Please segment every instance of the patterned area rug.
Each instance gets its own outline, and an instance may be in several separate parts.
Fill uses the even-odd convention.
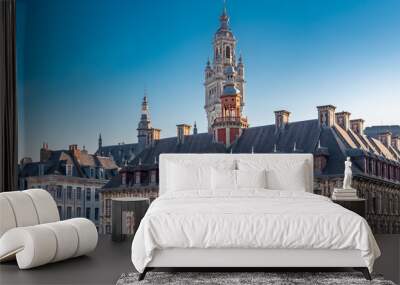
[[[122,274],[116,285],[137,285],[154,284],[161,285],[165,284],[180,285],[189,284],[238,285],[248,284],[287,285],[307,284],[342,285],[374,284],[385,285],[396,285],[391,281],[384,280],[382,276],[372,275],[373,281],[366,280],[361,273],[357,272],[278,272],[280,273],[272,272],[148,272],[144,280],[138,282],[138,273],[134,273]]]

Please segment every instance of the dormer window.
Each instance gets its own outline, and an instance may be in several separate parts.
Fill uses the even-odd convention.
[[[127,178],[126,173],[122,173],[121,179],[121,183],[122,185],[126,185],[127,183]]]
[[[72,176],[73,170],[73,165],[71,164],[66,164],[66,176]]]
[[[95,175],[95,173],[94,168],[90,168],[90,176],[92,179]]]
[[[99,178],[99,179],[103,179],[104,177],[104,169],[100,167],[98,171],[99,175],[98,174]]]

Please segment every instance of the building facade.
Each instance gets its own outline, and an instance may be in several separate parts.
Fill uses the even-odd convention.
[[[76,217],[85,217],[93,221],[98,229],[99,228],[101,211],[100,198],[100,189],[114,176],[118,175],[118,168],[112,159],[89,154],[85,149],[80,150],[77,145],[70,145],[68,150],[50,150],[47,144],[44,144],[40,152],[40,162],[33,162],[28,159],[23,159],[20,164],[19,183],[20,189],[42,188],[48,191],[52,196],[56,202],[61,219],[68,219]]]

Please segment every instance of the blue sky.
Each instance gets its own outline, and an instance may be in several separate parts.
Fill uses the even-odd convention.
[[[144,87],[148,92],[153,125],[162,129],[161,137],[175,136],[177,123],[197,121],[199,131],[206,131],[204,103],[203,72],[207,58],[212,55],[212,38],[219,24],[219,17],[223,4],[222,0],[115,0],[17,0],[17,56],[20,121],[20,156],[30,156],[37,160],[42,142],[46,141],[52,149],[66,148],[73,143],[84,145],[92,152],[96,151],[98,132],[102,133],[103,145],[136,142],[136,131]],[[246,101],[245,112],[252,126],[270,124],[274,121],[273,111],[284,108],[292,112],[291,121],[317,118],[316,105],[335,104],[339,109],[351,112],[353,118],[363,117],[367,124],[400,124],[400,16],[400,1],[396,0],[291,0],[259,1],[227,0],[231,27],[238,41],[238,52],[242,53],[246,70]]]

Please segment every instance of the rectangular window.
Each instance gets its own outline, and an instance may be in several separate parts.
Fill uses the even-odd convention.
[[[106,225],[106,233],[109,234],[111,233],[111,226],[110,225]]]
[[[76,196],[78,200],[81,200],[81,194],[82,196],[81,191],[82,193],[81,187],[77,187],[76,190]]]
[[[90,219],[90,215],[91,209],[89,206],[87,209],[86,207],[86,218],[89,219]]]
[[[95,208],[95,220],[97,221],[99,218],[99,208]]]
[[[72,186],[67,186],[67,199],[72,200]]]
[[[156,184],[156,171],[152,170],[154,171],[151,171],[151,182],[152,184]]]
[[[95,175],[94,176],[95,171],[94,168],[90,168],[90,177],[94,177]]]
[[[91,200],[91,190],[92,189],[88,188],[86,190],[86,200],[89,201]]]
[[[60,185],[57,186],[56,195],[57,199],[61,199],[62,197],[62,186]]]
[[[105,215],[107,216],[111,216],[111,199],[106,199],[105,202]]]
[[[73,165],[69,164],[67,164],[66,167],[66,176],[72,176]]]
[[[66,214],[67,217],[65,218],[70,219],[72,216],[72,207],[68,206],[70,207],[67,207],[67,216]]]
[[[81,207],[77,207],[76,210],[76,217],[81,217]]]
[[[95,189],[95,201],[99,201],[99,189]]]

